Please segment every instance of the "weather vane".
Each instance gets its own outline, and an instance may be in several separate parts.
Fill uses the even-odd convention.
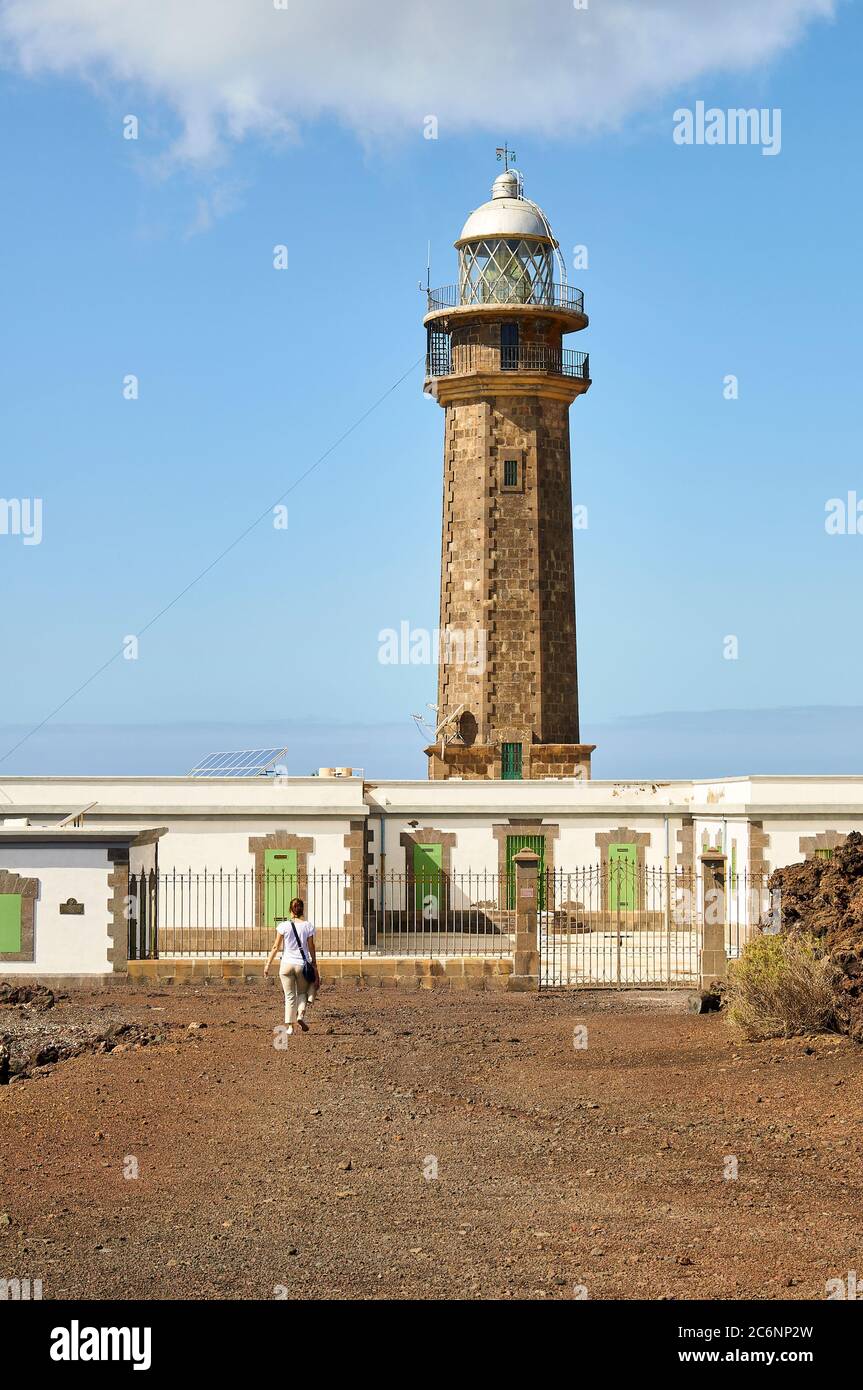
[[[516,155],[515,151],[508,148],[506,144],[502,147],[496,147],[496,157],[498,161],[503,160],[505,164],[505,168],[508,172],[509,166],[509,159],[516,160]]]

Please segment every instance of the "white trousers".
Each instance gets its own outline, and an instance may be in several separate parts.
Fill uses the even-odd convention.
[[[304,978],[302,965],[288,962],[280,967],[280,977],[285,998],[285,1024],[293,1026],[299,1018],[304,1018],[308,1008],[314,1001],[315,987],[314,982],[309,982]]]

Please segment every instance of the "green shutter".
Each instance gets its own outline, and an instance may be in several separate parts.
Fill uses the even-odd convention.
[[[22,949],[22,898],[20,894],[2,893],[0,897],[0,952],[19,954]]]
[[[265,927],[274,928],[276,922],[288,918],[290,914],[290,902],[298,893],[297,850],[266,849],[264,853],[264,868],[265,878],[264,891],[265,913]]]
[[[442,846],[438,844],[415,844],[413,846],[414,903],[416,915],[423,918],[428,910],[429,916],[425,919],[437,921],[441,901],[442,885]]]
[[[611,911],[634,911],[636,906],[636,884],[637,848],[635,844],[621,843],[610,845],[608,857],[609,883],[609,906]]]
[[[522,780],[522,743],[502,743],[502,780]]]
[[[539,856],[537,895],[537,905],[539,910],[543,910],[545,903],[545,883],[544,868],[545,837],[541,835],[507,835],[506,844],[507,907],[510,911],[516,908],[516,870],[513,862],[515,855],[523,849],[530,849]]]

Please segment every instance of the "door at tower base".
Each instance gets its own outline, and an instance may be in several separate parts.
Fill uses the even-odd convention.
[[[442,751],[439,743],[424,749],[429,759],[428,769],[430,781],[450,778],[504,780],[503,744],[493,745],[474,744],[469,746],[455,742],[446,745]],[[591,755],[596,746],[589,744],[543,744],[526,741],[521,744],[521,779],[570,778],[589,781]]]

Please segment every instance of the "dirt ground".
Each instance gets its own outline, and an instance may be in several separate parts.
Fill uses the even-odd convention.
[[[633,1008],[623,996],[411,993],[333,985],[324,989],[309,1033],[273,1045],[282,993],[254,985],[69,995],[38,1016],[41,1035],[109,1037],[108,1047],[41,1066],[0,1088],[0,1277],[41,1278],[46,1298],[273,1298],[279,1285],[304,1298],[572,1298],[578,1285],[593,1299],[824,1299],[826,1281],[861,1268],[863,1050],[838,1037],[753,1044],[739,1042],[719,1015],[694,1016],[657,1003]],[[0,1034],[31,1041],[37,1026],[22,1005],[0,1008]],[[575,1027],[585,1026],[587,1047],[575,1046]]]

